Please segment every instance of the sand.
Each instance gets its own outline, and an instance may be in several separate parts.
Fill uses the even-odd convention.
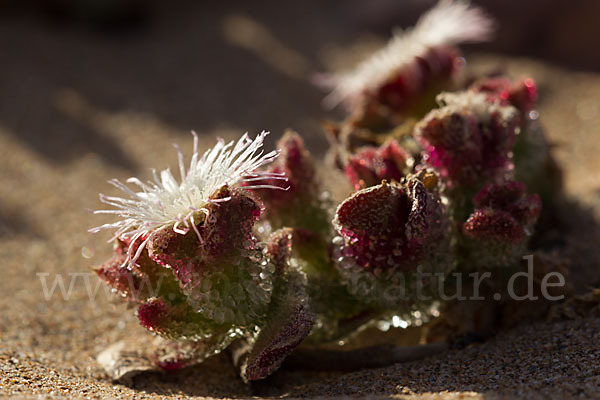
[[[465,350],[452,350],[431,359],[378,369],[342,374],[282,370],[269,379],[251,386],[243,384],[224,355],[215,357],[201,365],[170,374],[149,373],[135,378],[131,387],[111,382],[94,360],[98,352],[121,339],[147,334],[124,304],[97,284],[88,267],[110,256],[109,234],[91,235],[85,230],[108,220],[88,214],[86,208],[99,208],[98,193],[117,193],[106,182],[109,178],[149,177],[149,168],[175,166],[176,156],[170,143],[191,144],[190,128],[199,131],[202,146],[212,146],[216,134],[230,139],[245,131],[273,130],[270,146],[286,127],[296,128],[319,157],[327,148],[317,123],[327,115],[318,105],[323,94],[305,82],[310,72],[348,64],[357,55],[347,55],[345,46],[368,50],[376,40],[350,37],[340,41],[348,31],[327,22],[335,13],[333,8],[318,16],[296,4],[288,15],[298,14],[301,21],[315,20],[306,38],[285,35],[285,22],[273,19],[272,25],[259,23],[252,13],[231,15],[222,9],[207,17],[189,16],[180,9],[168,10],[155,24],[116,38],[78,27],[58,28],[28,17],[6,20],[0,27],[0,53],[13,55],[0,61],[0,261],[0,396],[71,398],[151,398],[281,396],[391,396],[413,398],[529,398],[600,397],[600,318],[590,312],[576,318],[551,321],[524,321],[520,326]],[[570,217],[569,225],[560,231],[561,255],[571,258],[573,282],[579,294],[600,283],[600,230],[594,220],[600,216],[600,74],[572,71],[533,60],[479,55],[469,59],[476,67],[504,64],[513,75],[531,75],[540,83],[540,117],[555,145],[554,154],[565,171],[566,193],[575,202],[563,211]],[[58,275],[63,277],[67,294],[64,299],[59,288],[46,300],[42,280],[50,287]],[[99,287],[93,302],[87,294]]]

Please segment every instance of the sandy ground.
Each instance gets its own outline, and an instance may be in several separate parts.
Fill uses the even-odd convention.
[[[23,397],[42,395],[69,398],[146,398],[282,396],[298,397],[354,395],[419,398],[581,397],[600,397],[600,319],[591,315],[574,320],[528,322],[481,345],[445,353],[430,360],[347,374],[282,371],[254,386],[243,385],[224,356],[216,357],[199,366],[167,375],[149,374],[136,377],[131,388],[110,382],[94,360],[99,351],[122,338],[147,334],[137,323],[132,312],[97,283],[88,267],[109,257],[108,234],[92,236],[85,230],[106,221],[85,211],[100,206],[97,193],[117,193],[105,182],[112,177],[149,176],[149,167],[175,166],[176,157],[170,143],[191,144],[190,128],[200,132],[203,146],[212,146],[216,135],[230,139],[245,131],[273,130],[272,142],[287,127],[298,129],[316,155],[323,155],[326,145],[317,125],[327,115],[319,105],[322,94],[306,82],[312,72],[350,64],[349,48],[359,53],[373,46],[377,39],[358,37],[328,21],[341,16],[333,6],[315,17],[310,9],[291,3],[285,19],[253,16],[252,11],[231,13],[220,9],[209,15],[171,10],[151,25],[117,38],[76,27],[62,28],[28,18],[3,21],[0,27],[0,54],[4,54],[0,66],[0,255],[2,262],[0,285],[0,395]],[[564,211],[571,221],[561,234],[563,254],[571,257],[574,283],[579,292],[600,283],[600,231],[595,221],[600,215],[600,74],[571,71],[535,61],[494,56],[475,56],[472,63],[479,67],[502,64],[514,75],[531,75],[540,83],[540,117],[555,145],[554,154],[565,171],[566,191],[572,202]],[[285,34],[291,15],[313,24],[301,28],[304,38]],[[65,292],[44,293],[59,276],[63,279]]]

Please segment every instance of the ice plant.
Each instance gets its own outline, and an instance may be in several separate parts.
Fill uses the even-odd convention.
[[[197,341],[193,355],[181,355],[181,359],[201,360],[225,347],[236,338],[244,338],[249,344],[257,340],[266,347],[263,330],[274,332],[273,326],[283,322],[267,317],[272,311],[290,303],[285,290],[275,286],[287,284],[288,274],[301,275],[288,266],[285,257],[274,265],[266,245],[257,241],[253,229],[264,207],[250,191],[258,189],[285,190],[287,186],[275,185],[270,182],[285,182],[284,173],[262,171],[258,169],[275,160],[280,152],[274,151],[264,154],[261,148],[267,132],[263,132],[253,140],[244,135],[239,141],[226,144],[221,141],[201,156],[198,151],[198,139],[194,134],[194,150],[189,166],[185,166],[182,151],[178,149],[181,180],[177,181],[168,169],[154,175],[154,182],[145,183],[134,177],[127,181],[140,187],[138,193],[116,180],[110,182],[128,194],[130,198],[101,196],[101,201],[112,206],[114,210],[102,210],[95,213],[115,215],[122,219],[90,230],[115,229],[115,257],[97,269],[98,276],[137,306],[137,315],[143,327],[171,339]],[[312,318],[307,308],[303,307],[295,316],[308,324],[289,346],[290,350],[310,330]],[[264,377],[254,372],[248,379]],[[272,362],[281,362],[282,358],[271,357]]]
[[[538,90],[536,84],[532,78],[513,80],[503,76],[481,79],[470,86],[470,90],[485,94],[489,100],[504,105],[513,105],[520,113],[520,126],[513,149],[513,160],[515,168],[514,175],[515,179],[524,182],[527,186],[540,194],[547,206],[555,202],[556,193],[562,185],[562,179],[560,171],[550,154],[550,145],[538,120],[539,115],[536,102],[538,95]]]
[[[491,297],[504,282],[506,271],[517,271],[542,209],[539,191],[552,198],[561,187],[551,180],[549,147],[537,122],[537,88],[530,78],[514,81],[498,75],[460,84],[456,73],[464,65],[456,44],[488,39],[493,23],[479,10],[462,1],[442,0],[410,30],[396,34],[387,46],[349,72],[328,78],[333,90],[327,100],[332,105],[343,102],[350,112],[343,123],[328,125],[335,163],[355,190],[335,207],[299,134],[289,130],[276,144],[280,150],[264,153],[262,147],[266,131],[252,140],[246,135],[236,142],[221,142],[200,155],[195,134],[192,158],[187,165],[179,148],[179,180],[168,169],[154,174],[153,182],[130,178],[127,185],[115,180],[109,182],[126,193],[124,197],[100,195],[100,200],[113,208],[94,212],[116,216],[116,220],[89,231],[113,230],[114,256],[95,270],[99,277],[136,308],[141,325],[165,339],[149,358],[162,369],[177,369],[197,362],[227,348],[244,381],[261,379],[274,372],[306,338],[314,345],[340,340],[370,324],[388,322],[404,326],[423,319],[436,305],[463,321],[452,321],[455,327],[479,327],[479,309],[489,313],[485,317],[496,322],[503,309],[491,299],[471,313],[440,293],[458,281],[475,294],[475,287],[449,273],[490,272],[490,283],[480,292]]]
[[[250,340],[251,346],[245,351],[237,352],[240,356],[236,361],[243,379],[247,381],[262,379],[275,371],[289,354],[293,352],[311,332],[316,318],[311,306],[308,294],[306,277],[303,272],[289,265],[292,241],[292,229],[286,228],[275,232],[269,239],[268,250],[279,274],[277,274],[273,298],[267,316],[267,320],[260,332]]]
[[[349,158],[356,155],[363,146],[377,147],[389,140],[398,140],[400,145],[408,150],[412,157],[418,157],[420,152],[412,137],[413,125],[435,105],[436,95],[444,90],[456,90],[461,88],[461,75],[465,62],[457,46],[461,43],[484,41],[492,36],[494,22],[480,9],[460,0],[441,0],[436,6],[420,18],[415,27],[396,33],[387,45],[349,71],[322,77],[318,82],[332,90],[324,101],[329,107],[343,102],[350,113],[341,124],[328,124],[329,137],[333,145],[331,151],[338,167],[345,170],[352,161],[351,170],[356,170],[356,163]],[[358,158],[368,162],[368,155],[364,154]]]
[[[492,22],[481,10],[462,1],[442,0],[436,6],[420,18],[414,28],[396,33],[386,46],[358,65],[353,70],[330,77],[323,82],[333,88],[331,94],[324,100],[330,107],[344,101],[351,109],[367,103],[376,103],[396,111],[400,111],[414,104],[422,94],[437,83],[448,80],[463,65],[459,50],[454,46],[460,43],[484,41],[490,39],[493,28]]]
[[[265,205],[266,211],[264,215],[265,225],[258,228],[264,231],[280,228],[269,239],[269,252],[273,255],[273,259],[289,259],[290,264],[296,266],[306,275],[308,300],[311,310],[315,312],[315,320],[318,328],[313,331],[312,338],[334,337],[339,334],[338,318],[354,315],[357,311],[356,304],[342,284],[339,276],[331,261],[329,251],[332,235],[330,202],[328,193],[324,191],[313,161],[300,136],[292,131],[287,131],[278,143],[282,155],[269,167],[268,172],[275,174],[284,173],[287,179],[288,191],[260,190],[256,191]],[[264,183],[276,185],[281,183],[275,181],[268,181]]]

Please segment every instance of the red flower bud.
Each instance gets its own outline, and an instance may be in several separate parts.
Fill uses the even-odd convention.
[[[346,174],[350,181],[354,186],[356,190],[378,184],[383,180],[394,181],[399,181],[410,172],[410,168],[414,161],[407,151],[400,147],[395,140],[390,140],[379,148],[367,147],[360,149],[356,154],[349,156],[346,166]]]
[[[467,238],[474,241],[469,244],[473,249],[474,256],[481,262],[491,265],[508,265],[521,255],[523,249],[541,210],[541,200],[537,194],[526,195],[524,185],[514,181],[506,181],[496,184],[488,184],[477,194],[473,200],[475,207],[474,211],[463,225],[463,231]]]
[[[440,233],[442,206],[437,197],[430,192],[435,185],[428,190],[424,182],[413,176],[403,185],[383,183],[357,192],[338,207],[334,221],[335,227],[344,239],[344,255],[352,257],[358,265],[370,269],[390,269],[410,270],[416,267],[418,262],[424,255],[424,250],[431,240],[438,237]],[[437,180],[433,174],[423,172],[422,176],[428,180]]]
[[[294,230],[291,228],[284,228],[275,232],[269,237],[268,246],[268,252],[273,263],[279,273],[283,272],[287,269],[292,250],[292,239]]]
[[[515,131],[518,125],[518,114],[512,106],[503,106],[490,101],[483,95],[472,92],[463,92],[459,93],[444,93],[437,97],[443,107],[432,111],[417,125],[416,132],[424,151],[424,160],[426,164],[438,170],[448,186],[452,188],[463,185],[469,186],[484,180],[502,176],[512,168],[511,152],[515,137]]]
[[[438,197],[438,180],[433,172],[422,170],[416,175],[410,175],[403,184],[385,183],[358,191],[339,206],[333,223],[340,236],[334,239],[335,248],[333,253],[340,273],[349,291],[354,295],[379,307],[396,307],[407,299],[386,299],[381,293],[402,284],[415,284],[413,277],[418,268],[427,273],[438,272],[444,273],[450,267],[449,228],[445,208]],[[367,285],[366,289],[360,287],[363,279]]]
[[[281,151],[280,155],[276,161],[269,167],[268,172],[274,175],[280,174],[288,179],[286,180],[267,179],[259,182],[288,189],[284,190],[255,190],[270,210],[270,206],[283,206],[291,201],[314,194],[318,187],[314,168],[310,155],[304,146],[302,138],[294,131],[288,130],[278,142],[277,146]]]
[[[527,78],[515,82],[505,77],[497,77],[495,78],[488,78],[477,82],[470,87],[470,90],[477,92],[485,93],[489,100],[505,105],[511,105],[518,109],[523,115],[534,109],[538,94],[536,85],[533,79]]]
[[[274,230],[284,227],[304,228],[320,234],[327,234],[329,230],[329,222],[330,218],[322,198],[322,189],[314,168],[310,154],[305,148],[301,137],[295,132],[288,130],[277,145],[281,150],[281,154],[268,170],[269,175],[285,175],[288,181],[272,179],[262,180],[252,184],[261,185],[279,186],[287,190],[265,190],[261,189],[255,190],[265,206],[265,218]]]

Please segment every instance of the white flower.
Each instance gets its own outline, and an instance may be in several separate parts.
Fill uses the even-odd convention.
[[[270,188],[281,189],[282,187],[259,183],[265,179],[275,179],[286,180],[284,174],[276,174],[257,170],[262,166],[275,160],[281,151],[277,150],[265,154],[261,148],[267,132],[264,131],[251,141],[246,132],[234,145],[233,141],[226,144],[220,139],[215,147],[206,151],[201,157],[198,151],[198,138],[194,131],[193,155],[186,171],[182,150],[176,145],[179,157],[180,184],[175,178],[168,168],[158,174],[152,169],[154,180],[144,183],[134,176],[126,181],[137,186],[142,190],[136,192],[116,179],[108,182],[128,194],[129,198],[100,195],[100,201],[114,207],[114,209],[93,211],[94,214],[113,214],[121,218],[117,221],[93,228],[88,231],[95,233],[105,229],[115,229],[115,233],[111,241],[119,238],[131,240],[125,265],[135,262],[153,233],[169,228],[180,234],[186,234],[190,228],[195,230],[200,241],[202,241],[194,219],[198,212],[208,213],[207,204],[211,202],[222,202],[230,199],[209,200],[209,197],[224,185],[239,186],[244,189]],[[132,255],[134,243],[140,238],[145,238],[136,253]],[[241,185],[250,181],[250,185]]]
[[[394,75],[406,68],[413,68],[418,67],[415,63],[416,57],[423,56],[429,49],[441,46],[455,45],[464,42],[475,42],[489,40],[493,30],[493,21],[485,15],[481,9],[469,6],[468,2],[458,0],[440,0],[438,4],[419,19],[415,27],[409,30],[396,32],[387,45],[359,64],[353,70],[333,76],[326,76],[318,81],[324,85],[333,88],[332,92],[325,98],[324,103],[331,108],[342,102],[354,103],[365,93],[378,88]]]

